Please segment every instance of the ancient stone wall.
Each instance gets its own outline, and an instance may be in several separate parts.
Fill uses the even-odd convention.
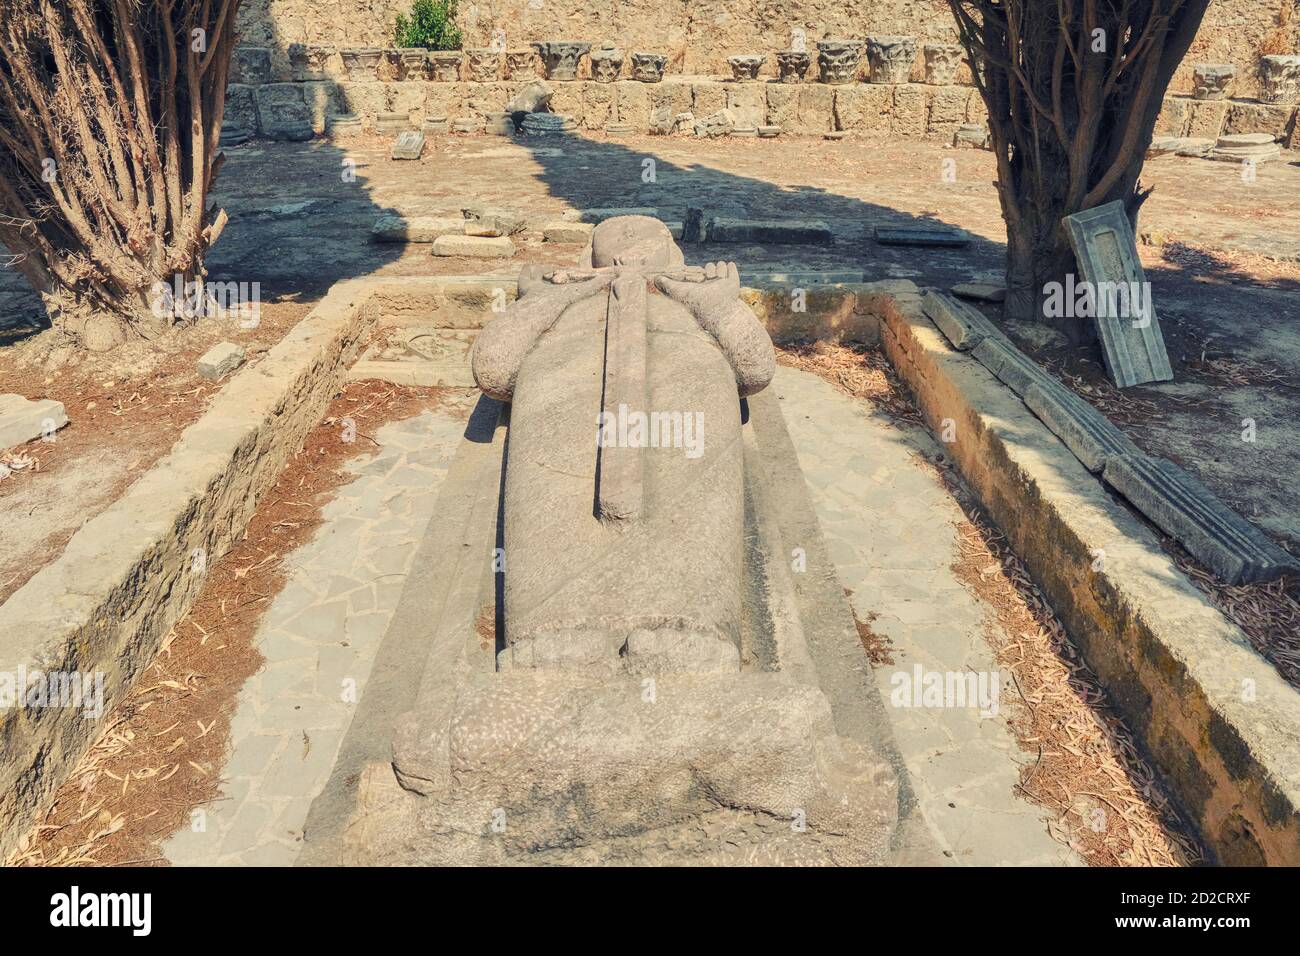
[[[810,43],[828,34],[858,38],[873,34],[905,33],[926,40],[954,40],[956,34],[946,0],[624,0],[602,4],[591,0],[462,0],[458,16],[468,46],[487,45],[495,30],[504,29],[509,46],[526,46],[530,41],[546,39],[613,40],[625,51],[648,50],[671,55],[670,73],[713,74],[726,72],[726,56],[744,53],[768,53],[763,74],[774,74],[773,52],[789,48],[792,30],[803,29]],[[410,0],[244,0],[239,21],[244,43],[283,49],[290,43],[344,46],[391,46],[394,18],[409,7]],[[1235,96],[1253,96],[1257,88],[1256,71],[1262,45],[1268,44],[1267,52],[1300,52],[1300,11],[1276,36],[1280,10],[1295,6],[1296,0],[1215,0],[1185,64],[1174,81],[1174,91],[1191,91],[1191,62],[1231,62],[1239,67]]]

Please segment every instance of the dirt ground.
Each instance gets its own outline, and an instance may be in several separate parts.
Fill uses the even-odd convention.
[[[433,258],[427,245],[374,244],[369,229],[380,215],[454,214],[468,201],[506,204],[544,220],[571,208],[654,205],[675,219],[691,204],[715,214],[826,220],[838,235],[833,246],[685,246],[689,262],[734,258],[746,273],[810,270],[859,270],[867,279],[910,278],[925,286],[1000,279],[1005,237],[988,153],[907,141],[834,143],[810,138],[740,141],[645,137],[611,140],[598,135],[521,140],[483,135],[434,139],[419,162],[393,162],[381,142],[285,144],[254,142],[231,150],[217,192],[231,220],[210,261],[211,279],[261,283],[262,325],[252,331],[212,318],[155,346],[61,365],[25,364],[39,320],[39,305],[11,269],[0,270],[0,390],[64,401],[71,420],[56,444],[25,447],[40,463],[0,483],[0,505],[7,517],[0,532],[0,600],[57,553],[83,520],[99,511],[167,449],[213,389],[194,372],[193,359],[222,338],[247,344],[254,360],[339,279],[370,275],[513,273],[525,262],[571,263],[580,249],[526,238],[513,261]],[[1143,179],[1156,188],[1142,215],[1143,255],[1174,368],[1175,382],[1117,392],[1106,383],[1098,351],[1071,349],[1049,327],[1017,325],[1009,330],[1021,344],[1120,422],[1146,450],[1177,460],[1287,547],[1300,548],[1300,336],[1300,163],[1290,158],[1260,167],[1255,182],[1244,182],[1236,165],[1169,156],[1149,162]],[[911,223],[921,218],[963,226],[975,239],[963,250],[922,250],[879,246],[870,237],[874,225]],[[1254,441],[1242,440],[1252,421]]]

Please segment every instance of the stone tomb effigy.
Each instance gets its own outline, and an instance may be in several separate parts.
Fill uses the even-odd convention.
[[[789,560],[766,488],[774,469],[763,464],[752,417],[785,434],[774,400],[747,417],[747,398],[765,389],[775,369],[768,332],[741,299],[735,264],[688,268],[665,226],[655,218],[627,216],[603,221],[593,232],[589,268],[546,274],[531,266],[520,275],[518,300],[482,330],[470,356],[475,379],[488,397],[509,403],[504,455],[503,492],[489,496],[503,568],[496,581],[495,647],[440,612],[416,704],[398,724],[391,768],[374,765],[384,796],[361,795],[343,859],[347,862],[491,863],[548,862],[879,863],[890,853],[898,817],[899,776],[884,716],[845,716],[845,707],[881,708],[870,692],[822,692],[810,646],[830,643],[825,622],[847,612],[833,574],[821,575],[825,607],[801,611],[816,583],[792,584]],[[490,553],[494,542],[480,533],[446,547],[456,554]],[[481,596],[460,598],[462,621]]]

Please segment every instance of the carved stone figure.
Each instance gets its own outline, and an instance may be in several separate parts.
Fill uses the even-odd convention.
[[[835,39],[828,39],[817,42],[821,82],[839,85],[852,83],[856,81],[862,56],[862,45],[860,41]]]
[[[427,79],[429,64],[426,50],[422,48],[402,48],[397,50],[397,61],[399,78],[412,81]]]
[[[734,79],[739,81],[757,80],[758,72],[765,60],[765,56],[752,54],[732,56],[728,60]]]
[[[525,81],[537,77],[537,56],[535,51],[531,49],[513,49],[505,52],[507,78],[512,81]]]
[[[590,54],[592,76],[595,81],[603,83],[610,83],[618,79],[624,58],[622,51],[617,49],[612,41],[604,41],[599,49]]]
[[[938,43],[928,43],[923,46],[925,84],[931,85],[953,85],[964,54],[964,49],[960,44]]]
[[[547,80],[568,81],[577,80],[580,60],[590,50],[591,42],[579,41],[542,41],[531,44],[541,59]]]
[[[1227,98],[1228,90],[1236,74],[1236,67],[1231,64],[1198,64],[1194,65],[1193,92],[1194,100],[1221,100]]]
[[[667,56],[662,54],[643,52],[632,52],[632,77],[636,80],[649,83],[656,83],[662,80],[667,62]]]
[[[870,71],[869,82],[877,84],[900,84],[908,82],[912,66],[915,60],[917,51],[916,36],[873,36],[867,38],[866,48]]]
[[[500,79],[502,55],[500,51],[490,48],[472,48],[464,51],[470,80],[474,82],[491,82]]]
[[[1260,69],[1260,101],[1265,103],[1289,105],[1300,101],[1300,55],[1270,55],[1261,58]]]
[[[342,50],[342,58],[350,80],[354,81],[369,81],[378,79],[379,66],[383,57],[383,50],[379,48],[352,48]]]
[[[779,51],[776,55],[780,81],[784,83],[796,83],[803,82],[810,65],[810,55],[806,51]]]
[[[458,51],[435,51],[428,54],[434,80],[441,82],[459,82],[462,54]]]

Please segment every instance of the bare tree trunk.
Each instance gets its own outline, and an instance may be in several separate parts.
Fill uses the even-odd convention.
[[[205,205],[220,164],[218,141],[239,0],[0,0],[0,237],[15,265],[39,292],[54,325],[81,346],[101,351],[134,336],[151,337],[181,319],[150,294],[155,285],[203,278],[203,258],[225,224],[225,215]]]
[[[1077,316],[1048,317],[1042,305],[1053,282],[1067,286],[1077,267],[1063,225],[1064,217],[1116,200],[1123,201],[1133,223],[1148,193],[1137,184],[1167,86],[1196,34],[1210,0],[1126,0],[1122,3],[1083,0],[948,0],[989,114],[990,138],[998,166],[999,195],[1008,233],[1006,314],[1010,318],[1057,323],[1073,342],[1090,341],[1095,335],[1091,321]]]

